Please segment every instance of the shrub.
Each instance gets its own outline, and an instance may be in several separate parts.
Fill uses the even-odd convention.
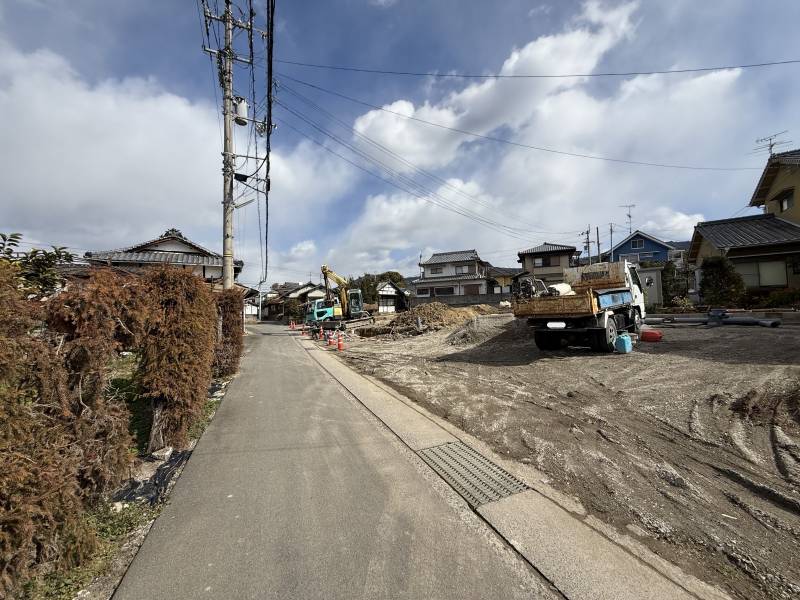
[[[182,270],[167,267],[148,270],[143,276],[143,283],[154,301],[153,314],[140,348],[140,360],[137,376],[142,395],[152,400],[153,420],[148,447],[150,453],[166,445],[185,446],[189,426],[201,415],[211,378],[211,369],[214,358],[216,311],[213,295],[202,279]]]
[[[710,305],[729,306],[738,304],[745,291],[743,279],[735,270],[728,257],[718,256],[704,258],[702,265],[702,278],[700,284],[700,293],[704,302]]]
[[[769,308],[800,308],[800,289],[784,289],[770,292],[768,296],[764,300],[762,306]]]
[[[216,300],[218,313],[218,317],[221,321],[221,326],[218,331],[213,368],[214,376],[229,376],[235,374],[238,368],[243,345],[243,317],[244,303],[242,294],[238,290],[230,289],[217,294]]]
[[[67,374],[57,350],[41,332],[42,318],[39,304],[27,302],[19,288],[19,270],[7,261],[0,260],[0,525],[0,597],[11,596],[13,588],[40,564],[55,569],[72,567],[94,549],[94,535],[81,518],[83,503],[77,475],[81,467],[82,453],[74,443],[75,433],[71,425],[72,416]]]

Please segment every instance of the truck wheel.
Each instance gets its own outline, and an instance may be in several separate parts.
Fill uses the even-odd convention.
[[[547,331],[534,331],[534,340],[538,348],[546,351],[557,350],[561,348],[561,336]]]
[[[639,311],[634,308],[634,333],[640,334],[643,324],[643,320]]]
[[[598,340],[598,350],[602,352],[614,352],[615,348],[615,343],[617,336],[617,326],[615,320],[609,317],[606,322],[606,326],[605,331],[602,330],[597,332]]]

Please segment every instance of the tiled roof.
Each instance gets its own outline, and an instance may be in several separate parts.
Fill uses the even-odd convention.
[[[737,248],[778,244],[800,242],[800,226],[777,217],[773,214],[763,214],[751,216],[697,223],[696,232],[719,249],[726,248]]]
[[[688,250],[691,244],[691,239],[686,241],[669,241],[665,243],[671,246],[676,250]]]
[[[206,266],[216,266],[221,267],[223,261],[222,256],[214,253],[207,255],[177,252],[159,251],[129,252],[117,250],[109,251],[87,252],[85,257],[92,262],[133,263],[162,264],[176,264]],[[243,266],[243,260],[234,260],[234,265]]]
[[[498,267],[490,265],[488,268],[488,276],[514,276],[519,274],[523,272],[523,268],[509,267]]]
[[[524,250],[518,253],[519,256],[530,254],[535,254],[555,252],[575,252],[577,247],[546,242],[538,246]]]
[[[451,281],[476,280],[483,280],[487,279],[474,273],[472,274],[446,275],[432,277],[416,278],[411,281],[412,284],[435,283],[439,283]]]
[[[442,264],[446,263],[467,261],[476,260],[480,261],[481,260],[476,250],[472,249],[468,250],[438,253],[435,253],[427,260],[419,264],[423,265]]]

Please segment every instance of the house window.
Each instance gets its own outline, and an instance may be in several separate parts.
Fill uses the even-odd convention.
[[[738,263],[734,263],[735,270],[741,275],[746,287],[750,288],[765,287],[782,287],[787,285],[786,262],[779,259],[779,261],[748,262]]]
[[[549,256],[545,256],[543,257],[538,257],[534,258],[534,267],[545,267],[556,266],[552,263],[556,262]]]
[[[431,267],[430,269],[430,273],[434,275],[437,274],[442,274],[443,272],[443,268],[441,267]]]
[[[435,287],[434,290],[434,295],[439,296],[454,295],[455,292],[453,287]]]
[[[429,288],[418,288],[416,291],[417,296],[429,296]]]
[[[644,240],[642,239],[634,239],[632,240],[631,241],[631,249],[642,249],[644,246]]]
[[[468,265],[457,265],[455,268],[455,273],[458,274],[466,274],[470,271]]]
[[[794,206],[794,199],[793,195],[794,189],[792,188],[783,191],[777,195],[774,199],[778,205],[780,212],[784,212],[790,209]]]
[[[655,253],[653,252],[643,252],[638,254],[640,259],[651,258],[653,257]]]

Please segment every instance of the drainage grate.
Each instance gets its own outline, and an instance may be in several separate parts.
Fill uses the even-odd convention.
[[[489,502],[498,500],[528,489],[526,485],[512,475],[471,448],[461,442],[452,442],[418,451],[420,457],[442,477],[474,508]]]

